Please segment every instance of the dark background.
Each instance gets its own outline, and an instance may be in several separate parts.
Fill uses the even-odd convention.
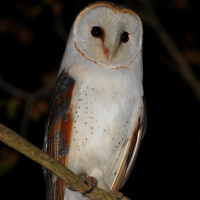
[[[121,191],[131,199],[142,200],[146,198],[151,199],[199,199],[200,143],[199,115],[200,83],[194,81],[194,77],[186,79],[186,75],[182,73],[183,66],[173,56],[176,52],[165,45],[165,41],[169,45],[168,38],[161,39],[155,29],[148,20],[154,15],[148,13],[151,5],[159,20],[160,32],[164,28],[165,32],[171,39],[198,81],[200,73],[200,56],[199,21],[200,17],[198,1],[184,0],[151,0],[146,8],[143,0],[121,0],[116,2],[131,6],[141,17],[144,24],[144,42],[143,46],[144,74],[144,89],[148,112],[148,122],[147,131],[142,143],[138,158],[129,179]],[[54,84],[65,47],[68,32],[74,19],[81,9],[92,1],[78,0],[70,2],[46,0],[40,1],[12,0],[1,2],[0,11],[0,122],[26,137],[32,143],[42,149],[45,122],[47,115],[50,92]],[[4,145],[0,141],[0,199],[45,200],[45,186],[41,166]],[[30,100],[30,95],[22,96],[23,92],[27,92],[34,97]],[[16,88],[21,89],[18,93]],[[197,88],[195,93],[193,88]]]

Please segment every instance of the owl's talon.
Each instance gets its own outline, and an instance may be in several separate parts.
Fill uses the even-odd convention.
[[[93,191],[93,190],[96,186],[97,185],[92,185],[92,187],[88,190],[83,193],[84,196],[89,193]]]
[[[89,186],[87,180],[86,174],[84,173],[80,173],[79,176],[87,186]]]
[[[92,187],[88,190],[83,193],[84,196],[89,193],[93,191],[93,190],[96,186],[98,182],[96,178],[88,176],[84,173],[81,173],[79,176],[87,186],[91,185]]]

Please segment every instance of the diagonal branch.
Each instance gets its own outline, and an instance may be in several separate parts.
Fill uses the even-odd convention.
[[[0,141],[1,141],[10,147],[21,153],[29,158],[34,161],[40,164],[55,174],[64,181],[65,181],[67,187],[74,190],[78,191],[83,194],[83,193],[89,189],[91,188],[87,186],[86,186],[81,179],[59,162],[35,146],[33,145],[25,139],[20,136],[12,130],[5,126],[1,124],[0,125]],[[116,200],[116,198],[115,198],[108,193],[102,190],[97,187],[95,187],[93,191],[85,196],[93,200]]]

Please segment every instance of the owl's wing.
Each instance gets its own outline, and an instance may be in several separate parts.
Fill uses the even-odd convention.
[[[72,132],[73,118],[73,107],[72,102],[73,90],[75,86],[75,80],[67,73],[63,70],[58,77],[55,88],[50,101],[50,105],[49,114],[46,126],[45,138],[44,143],[43,150],[64,165],[67,166],[68,158],[68,152],[70,144]],[[63,200],[64,198],[65,187],[65,183],[59,178],[48,170],[44,170],[45,172],[46,186],[46,200]]]
[[[122,155],[119,156],[119,160],[120,164],[117,164],[118,169],[114,170],[115,174],[114,173],[115,177],[113,180],[112,185],[110,185],[110,189],[113,191],[119,191],[120,188],[124,185],[128,178],[131,172],[137,156],[141,142],[146,130],[147,120],[147,116],[145,99],[143,97],[143,111],[141,116],[139,116],[137,125],[132,135],[132,136],[131,140],[125,141],[122,152],[123,152]]]

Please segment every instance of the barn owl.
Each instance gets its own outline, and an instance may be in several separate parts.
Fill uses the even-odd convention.
[[[55,87],[50,102],[50,108],[46,128],[43,150],[49,154],[75,173],[93,177],[98,187],[113,194],[117,194],[117,192],[125,183],[129,176],[136,158],[142,138],[144,134],[146,125],[146,111],[142,84],[143,78],[142,49],[142,44],[143,30],[141,20],[135,12],[123,6],[107,2],[96,2],[83,9],[76,18],[71,29]],[[71,190],[66,187],[64,182],[46,169],[45,173],[47,189],[47,200],[73,200],[88,199],[81,194]]]

